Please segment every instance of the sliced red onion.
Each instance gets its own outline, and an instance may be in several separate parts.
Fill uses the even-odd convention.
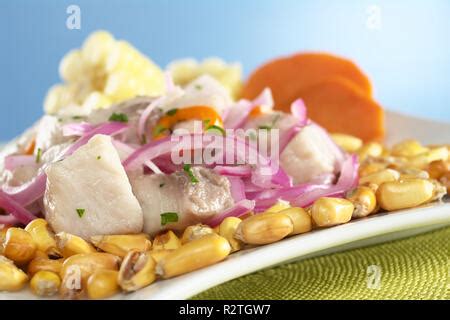
[[[336,160],[335,168],[335,172],[337,172],[341,171],[341,167],[342,167],[345,156],[346,155],[344,151],[339,147],[336,144],[329,135],[327,131],[324,128],[313,122],[312,122],[308,125],[310,125],[318,129],[319,133],[320,132],[327,144],[328,145],[323,147],[328,147],[333,153]]]
[[[205,223],[213,227],[215,227],[221,223],[225,218],[230,217],[239,217],[253,210],[255,203],[254,201],[248,200],[245,199],[237,203],[232,207],[219,214],[216,215],[208,221]]]
[[[19,221],[16,217],[10,214],[6,215],[0,215],[0,228],[1,230],[3,226],[7,225],[8,226],[15,225],[20,222]]]
[[[94,126],[89,123],[84,122],[80,123],[73,123],[67,124],[62,127],[62,130],[63,136],[81,136],[94,129]]]
[[[138,147],[139,146],[132,146],[116,139],[113,139],[112,142],[114,146],[119,152],[127,157],[133,153]]]
[[[37,165],[35,156],[31,155],[9,155],[4,158],[4,168],[10,171],[12,171],[19,167],[26,166],[35,166]]]
[[[4,211],[10,214],[15,217],[18,221],[24,224],[28,224],[31,221],[35,219],[36,217],[32,214],[24,207],[15,201],[14,199],[4,192],[0,190],[0,207],[4,209]]]
[[[241,178],[235,177],[227,177],[230,182],[230,188],[231,194],[235,202],[236,203],[244,199],[245,199],[244,184]]]
[[[296,126],[293,126],[281,134],[279,142],[279,150],[280,154],[282,153],[291,140],[295,137],[297,133],[301,131],[301,127],[298,126],[298,125],[294,125]]]
[[[245,165],[240,165],[242,166],[217,166],[212,169],[221,175],[239,177],[249,177],[251,174],[251,169],[249,166]]]
[[[306,125],[308,120],[307,115],[307,110],[305,105],[302,99],[296,99],[291,105],[291,111],[292,115],[298,119],[299,121],[298,125],[302,126]]]
[[[149,160],[145,161],[144,164],[152,171],[154,172],[152,173],[159,174],[163,174],[163,173],[153,161]]]
[[[25,207],[31,204],[42,197],[45,191],[46,185],[46,175],[42,172],[32,180],[20,186],[16,187],[4,186],[0,192],[2,191],[9,195],[13,200],[19,203]]]
[[[137,132],[139,139],[141,139],[145,136],[148,140],[148,137],[145,132],[146,123],[151,113],[154,109],[164,98],[165,97],[161,96],[150,103],[142,113],[139,119],[138,123]]]

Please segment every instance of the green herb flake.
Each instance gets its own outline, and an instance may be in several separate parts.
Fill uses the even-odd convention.
[[[196,86],[195,84],[195,89],[200,90],[204,89],[203,88],[203,86],[199,85],[198,83]]]
[[[199,181],[195,176],[192,171],[191,165],[189,164],[185,164],[184,166],[183,164],[183,169],[188,175],[190,177],[191,183],[198,183]]]
[[[178,222],[178,214],[175,212],[165,212],[160,215],[161,217],[161,225],[163,226],[169,223]]]
[[[225,130],[221,127],[216,125],[213,125],[209,126],[206,130],[206,131],[210,131],[214,130],[215,131],[219,131],[224,137],[226,134]]]
[[[40,148],[37,149],[36,160],[35,158],[36,163],[40,163],[42,155],[42,149]]]
[[[167,115],[169,116],[173,116],[177,113],[178,109],[176,108],[174,109],[172,109],[166,112]]]
[[[122,113],[114,113],[110,116],[109,121],[120,122],[124,122],[124,123],[128,122],[128,116],[126,114]]]
[[[159,186],[160,188],[164,187],[165,183],[160,183]]]
[[[101,156],[99,154],[96,159],[99,160],[101,159]]]
[[[153,131],[153,135],[156,136],[157,136],[168,130],[169,130],[169,129],[161,125],[157,125],[154,129]]]
[[[83,116],[72,116],[72,119],[75,120],[79,120],[83,119]]]
[[[83,217],[85,213],[85,209],[77,208],[76,211],[79,217],[81,218]]]
[[[271,126],[267,125],[264,125],[257,127],[262,130],[270,130],[273,128]]]

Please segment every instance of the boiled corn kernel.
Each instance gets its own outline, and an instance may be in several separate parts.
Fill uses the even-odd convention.
[[[20,228],[9,228],[6,233],[6,235],[3,244],[3,255],[16,263],[20,264],[24,264],[31,260],[34,256],[36,252],[37,247],[31,235],[26,231]]]
[[[155,270],[156,263],[151,256],[149,252],[144,252],[132,251],[127,254],[120,268],[118,278],[118,282],[120,286],[123,290],[128,292],[137,290],[144,287],[149,285],[156,279]]]
[[[294,228],[292,220],[289,216],[279,212],[275,213],[268,212],[255,215],[244,220],[239,225],[235,234],[235,238],[249,244],[253,244],[257,245],[266,244],[278,241],[282,239],[293,232]]]
[[[45,253],[51,257],[61,257],[62,255],[57,247],[55,237],[53,233],[49,228],[48,223],[45,219],[40,218],[32,221],[26,226],[25,230],[30,234],[37,246],[37,249]]]
[[[231,252],[234,252],[240,250],[242,246],[242,242],[235,238],[235,234],[238,227],[242,220],[236,217],[227,217],[221,222],[219,226],[219,230],[218,234],[228,240],[229,243],[231,247]]]
[[[433,183],[427,180],[421,179],[410,179],[402,181],[396,181],[383,183],[378,189],[376,194],[377,198],[377,201],[384,210],[391,211],[415,207],[428,202],[432,199],[435,190]]]
[[[86,66],[82,58],[81,50],[72,50],[64,56],[60,63],[59,68],[60,77],[67,82],[75,82],[82,78],[86,77]]]
[[[348,152],[353,153],[359,150],[363,144],[362,140],[354,136],[349,135],[345,134],[335,133],[330,135],[334,142],[341,148],[345,151]]]
[[[46,297],[52,296],[58,293],[61,283],[60,278],[58,274],[50,271],[38,271],[31,279],[30,284],[30,288],[33,293],[39,296]]]
[[[60,251],[65,258],[75,255],[85,253],[95,253],[96,251],[94,247],[89,243],[80,237],[65,232],[61,232],[55,235],[57,246]]]
[[[169,278],[196,270],[216,263],[224,259],[229,255],[231,248],[228,241],[224,238],[215,234],[211,234],[187,243],[169,254],[166,257],[159,261],[156,267],[156,273],[164,278]]]
[[[411,158],[409,160],[409,164],[414,167],[421,169],[425,169],[431,162],[442,160],[443,161],[447,161],[449,157],[449,152],[447,148],[445,147],[439,147],[441,148],[437,148],[429,150],[429,151]]]
[[[381,170],[386,169],[387,165],[386,163],[378,162],[372,162],[368,163],[364,163],[360,166],[359,171],[359,176],[362,177],[372,174],[376,172],[383,171]]]
[[[31,276],[32,276],[39,271],[50,271],[59,274],[61,270],[63,262],[63,259],[53,260],[46,257],[35,257],[28,265],[27,271],[30,277]]]
[[[208,226],[200,224],[196,224],[198,225],[188,226],[184,231],[181,239],[181,243],[184,244],[188,242],[199,238],[208,234],[214,233],[213,229],[212,229]]]
[[[314,222],[317,226],[322,227],[328,227],[348,222],[351,218],[354,210],[354,206],[352,202],[346,199],[323,197],[315,201],[311,208],[311,215]]]
[[[420,154],[422,154],[428,151],[428,148],[427,148],[423,146],[416,140],[405,140],[393,146],[391,150],[391,154],[394,156],[399,157],[409,157],[416,156]]]
[[[115,42],[114,37],[109,33],[105,31],[96,31],[89,36],[84,42],[81,50],[83,59],[87,63],[95,67],[101,67],[105,65],[107,57],[113,46]]]
[[[114,295],[119,292],[118,277],[118,271],[110,270],[97,270],[89,277],[87,282],[86,289],[87,294],[90,299],[102,299],[107,298]]]
[[[311,216],[302,208],[298,207],[295,207],[291,208],[285,209],[279,212],[279,213],[287,215],[291,220],[293,224],[293,229],[290,235],[294,235],[303,233],[308,232],[312,229],[312,223]]]
[[[163,234],[158,235],[154,238],[153,245],[153,250],[171,250],[179,248],[181,246],[181,242],[179,238],[177,237],[173,231],[169,230]]]
[[[346,198],[352,202],[355,208],[352,215],[353,218],[359,218],[367,216],[375,211],[376,207],[376,197],[374,192],[370,187],[361,186],[351,191],[347,194]]]
[[[175,250],[151,250],[153,251],[149,251],[150,256],[151,256],[156,263],[157,263],[165,257],[170,253],[174,251]]]
[[[120,257],[125,257],[128,252],[132,250],[143,251],[147,251],[151,249],[151,243],[147,235],[143,234],[137,234],[133,235],[117,235],[95,236],[91,237],[91,241],[95,246],[103,251],[113,254]]]
[[[360,178],[359,180],[359,184],[362,185],[374,184],[379,186],[380,185],[385,182],[393,181],[397,181],[400,177],[400,173],[398,171],[391,169],[383,169],[383,170],[370,174]]]
[[[278,212],[291,207],[289,203],[289,202],[282,200],[278,200],[276,204],[266,210],[266,212]]]
[[[357,151],[357,153],[361,162],[369,158],[369,157],[373,157],[373,158],[381,156],[383,152],[383,148],[382,145],[376,142],[369,142],[360,147]]]
[[[28,280],[28,276],[20,269],[16,267],[12,261],[0,255],[0,291],[16,291],[20,290],[24,287]]]

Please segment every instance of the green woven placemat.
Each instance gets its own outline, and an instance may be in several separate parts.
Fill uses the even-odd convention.
[[[450,227],[405,239],[310,259],[256,272],[228,282],[213,288],[193,297],[193,299],[344,299],[449,299],[450,283],[449,249]]]

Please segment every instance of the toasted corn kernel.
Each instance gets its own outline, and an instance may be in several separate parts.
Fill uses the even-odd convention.
[[[16,267],[12,261],[0,255],[0,291],[17,291],[22,289],[28,280],[28,276],[20,269]]]
[[[402,181],[396,181],[383,183],[378,189],[376,194],[377,198],[377,201],[384,210],[390,211],[415,207],[425,203],[431,200],[435,190],[433,183],[427,180],[421,179],[410,179]]]
[[[360,166],[359,171],[359,176],[362,177],[378,172],[384,169],[386,169],[387,165],[386,163],[378,162],[372,162],[368,163],[365,163]]]
[[[170,253],[174,251],[175,250],[153,250],[149,252],[150,255],[156,263],[157,263],[164,258]]]
[[[377,157],[381,156],[383,152],[383,148],[382,145],[376,142],[369,142],[360,147],[357,151],[357,153],[361,162],[365,160],[370,157]]]
[[[3,244],[6,237],[7,228],[3,228],[2,230],[0,227],[0,255],[4,254],[3,253]]]
[[[26,227],[25,229],[32,237],[37,246],[37,249],[45,253],[51,257],[62,257],[61,253],[57,247],[55,237],[53,233],[49,228],[48,223],[45,219],[40,218],[31,221]]]
[[[443,186],[447,188],[447,193],[450,194],[450,172],[446,172],[441,176],[439,180],[443,185]]]
[[[370,174],[359,179],[359,184],[362,185],[374,184],[379,186],[380,185],[385,182],[393,181],[397,181],[400,177],[400,173],[398,171],[391,169],[383,169],[383,170]]]
[[[340,147],[347,152],[353,153],[360,149],[363,144],[362,140],[354,136],[345,134],[344,134],[335,133],[330,135],[334,142]]]
[[[23,264],[28,262],[34,257],[36,250],[36,245],[33,239],[30,234],[26,231],[20,228],[9,228],[6,233],[6,235],[3,244],[3,255],[8,258],[19,264]]]
[[[416,156],[409,159],[409,164],[414,167],[422,169],[424,169],[432,162],[441,160],[443,161],[447,161],[449,157],[449,152],[447,148],[445,147],[442,147],[438,148],[432,149],[425,153]]]
[[[431,179],[439,179],[446,173],[450,171],[450,161],[437,160],[430,163],[426,169]]]
[[[65,232],[61,232],[55,235],[56,239],[57,246],[60,251],[65,258],[75,255],[85,253],[95,253],[96,251],[94,247],[89,243],[80,237]]]
[[[287,215],[291,220],[293,224],[293,230],[290,234],[290,235],[294,235],[303,233],[308,232],[312,229],[312,222],[311,217],[307,212],[307,211],[302,208],[298,207],[292,207],[294,208],[290,208],[280,211],[280,213]]]
[[[327,227],[345,223],[350,221],[354,210],[354,206],[352,202],[348,200],[344,199],[336,198],[324,197],[318,199],[313,205],[311,209],[312,218],[315,224],[320,227]]]
[[[268,212],[278,212],[291,207],[289,203],[289,202],[282,200],[278,200],[277,203],[265,211]]]
[[[367,216],[375,211],[376,207],[376,199],[375,192],[371,188],[364,186],[360,186],[352,190],[347,194],[346,198],[352,202],[355,208],[352,215],[353,218],[359,218]]]
[[[254,245],[266,244],[278,241],[282,239],[293,232],[294,227],[291,218],[285,214],[279,212],[275,213],[268,212],[255,215],[242,221],[238,227],[235,234],[235,238],[240,240],[248,244],[256,244]]]
[[[63,259],[53,260],[46,257],[36,257],[28,264],[28,268],[27,271],[29,276],[33,276],[36,273],[40,271],[50,271],[59,274],[61,270],[63,262]]]
[[[208,234],[214,233],[213,229],[206,225],[198,224],[196,225],[188,226],[184,231],[181,239],[181,243],[184,244],[188,242],[202,237]]]
[[[156,264],[149,252],[130,251],[125,258],[120,268],[118,278],[118,282],[120,286],[123,290],[128,292],[137,290],[146,286],[152,283],[156,279],[155,270]]]
[[[153,245],[153,249],[156,250],[173,250],[178,248],[181,246],[181,242],[179,238],[177,237],[173,231],[169,230],[163,234],[158,235],[154,238]]]
[[[114,295],[119,292],[118,277],[118,271],[108,270],[96,270],[88,279],[86,289],[88,297],[91,299],[102,299],[107,298]]]
[[[400,175],[400,176],[399,180],[410,179],[414,178],[425,179],[429,179],[429,175],[427,171],[415,168],[404,167],[404,168],[399,169]]]
[[[103,251],[113,254],[120,257],[125,257],[128,252],[132,250],[143,251],[147,251],[151,249],[151,243],[147,235],[143,234],[138,234],[134,235],[117,235],[95,236],[91,237],[91,241],[95,246]]]
[[[158,263],[156,269],[156,273],[164,278],[169,278],[196,270],[216,263],[224,259],[229,255],[231,248],[228,241],[224,238],[215,234],[211,234],[187,243],[169,254]]]
[[[60,278],[58,274],[50,271],[38,271],[32,278],[30,282],[30,288],[34,294],[45,297],[52,296],[58,293],[61,283]]]
[[[391,150],[391,154],[394,156],[401,157],[410,157],[419,155],[428,151],[428,148],[425,147],[420,144],[421,143],[416,140],[411,140],[406,140],[401,142],[394,145]]]
[[[234,237],[237,229],[242,220],[236,217],[228,217],[223,220],[219,226],[219,232],[218,234],[226,239],[227,239],[230,244],[231,248],[231,252],[234,252],[240,250],[242,246],[242,242],[240,241]]]

